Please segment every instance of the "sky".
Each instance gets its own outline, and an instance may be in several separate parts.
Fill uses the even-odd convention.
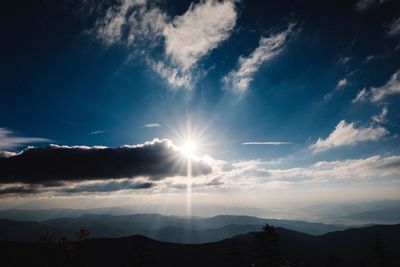
[[[21,207],[94,207],[118,205],[132,205],[167,208],[180,206],[189,216],[193,205],[272,209],[324,203],[400,199],[400,2],[395,0],[320,1],[302,0],[257,1],[243,0],[204,0],[200,1],[148,0],[69,0],[59,1],[35,0],[21,4],[11,0],[2,3],[1,15],[0,72],[0,208]]]

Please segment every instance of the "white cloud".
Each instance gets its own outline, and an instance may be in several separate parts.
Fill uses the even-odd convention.
[[[380,114],[372,116],[372,121],[376,123],[382,123],[386,121],[387,113],[388,113],[388,109],[387,107],[383,107],[383,108]]]
[[[162,37],[164,29],[167,25],[168,21],[168,16],[162,11],[156,7],[146,8],[148,7],[144,6],[139,9],[134,11],[129,17],[129,24],[128,45],[136,45],[140,42],[144,42],[145,49],[149,49],[149,46],[154,46],[154,43],[159,43],[157,38]]]
[[[364,102],[368,97],[368,93],[366,89],[367,88],[364,88],[360,91],[359,91],[355,99],[352,100],[353,103],[362,102]]]
[[[400,18],[396,19],[392,24],[390,24],[388,32],[389,35],[394,36],[399,35],[400,33]]]
[[[385,128],[381,127],[375,127],[371,126],[367,127],[362,127],[358,128],[354,126],[354,123],[347,123],[343,120],[338,123],[333,132],[325,139],[319,138],[316,143],[310,146],[315,152],[319,152],[327,150],[336,147],[352,145],[362,142],[369,141],[375,141],[380,139],[385,136],[388,132]]]
[[[228,38],[236,23],[237,14],[235,9],[235,5],[233,1],[223,1],[210,0],[206,1],[202,1],[198,4],[192,4],[186,12],[181,16],[175,18],[164,30],[164,35],[166,43],[165,48],[166,55],[170,57],[184,69],[188,69],[198,61],[202,57],[218,46],[220,43]]]
[[[173,87],[192,89],[194,80],[192,72],[199,60],[216,48],[229,37],[236,23],[237,14],[234,0],[219,1],[215,0],[204,0],[196,4],[192,4],[184,14],[171,18],[162,10],[146,0],[123,0],[118,6],[110,8],[103,19],[97,23],[97,34],[105,43],[110,45],[117,42],[121,42],[132,48],[133,54],[144,57],[147,64]],[[161,48],[165,51],[163,55],[158,55],[156,48]]]
[[[324,100],[329,100],[334,96],[335,92],[341,89],[349,84],[348,80],[346,79],[348,78],[344,78],[340,80],[339,80],[335,88],[335,89],[328,93],[324,96]]]
[[[14,149],[18,147],[26,144],[37,143],[46,142],[50,142],[51,140],[45,138],[29,137],[24,137],[16,136],[14,132],[5,128],[0,128],[0,149]]]
[[[158,128],[162,127],[162,125],[158,123],[148,123],[150,124],[145,124],[140,127],[147,128]]]
[[[249,56],[245,57],[241,56],[239,59],[239,66],[237,70],[231,71],[228,75],[223,78],[225,88],[239,94],[245,93],[248,90],[249,86],[253,79],[254,74],[258,71],[262,64],[270,60],[279,54],[280,54],[289,36],[292,32],[294,25],[293,22],[285,31],[275,34],[268,37],[260,37],[259,45]]]
[[[377,56],[375,55],[370,55],[366,57],[365,61],[368,62],[369,62],[377,58]]]
[[[320,161],[312,165],[306,167],[302,167],[285,169],[279,169],[269,170],[269,174],[276,179],[295,178],[302,177],[306,179],[314,179],[319,180],[326,179],[330,180],[333,179],[350,179],[371,178],[397,176],[400,175],[400,156],[390,156],[388,157],[374,156],[364,159],[353,159],[334,161]]]
[[[119,41],[122,37],[123,33],[123,28],[126,24],[127,20],[126,17],[130,9],[135,6],[140,6],[146,4],[146,0],[122,0],[119,6],[115,7],[110,7],[107,11],[105,17],[101,20],[97,22],[97,36],[103,40],[106,44],[110,45],[114,43]]]
[[[273,141],[257,142],[258,141],[254,142],[254,141],[252,142],[245,142],[241,144],[244,145],[283,145],[292,144],[289,142]]]
[[[178,67],[174,67],[167,64],[162,61],[153,61],[149,60],[149,63],[153,70],[159,75],[163,78],[172,86],[176,88],[183,87],[183,88],[192,89],[193,86],[192,81],[193,80],[192,76],[190,72],[186,70],[186,71]]]
[[[96,135],[105,133],[105,131],[101,130],[97,130],[99,131],[94,131],[88,134],[91,135]]]
[[[0,158],[7,158],[15,156],[19,153],[16,152],[4,151],[0,151]]]
[[[324,100],[328,101],[329,100],[333,97],[336,92],[349,84],[348,80],[345,78],[342,79],[337,82],[335,89],[331,91],[324,96]]]
[[[344,79],[339,80],[337,85],[336,88],[336,89],[340,89],[346,86],[347,84],[348,86],[348,80],[346,78],[342,78]]]
[[[348,57],[343,57],[339,58],[338,63],[339,64],[345,65],[350,62],[352,58],[351,56],[346,56]]]
[[[373,102],[377,102],[389,95],[395,94],[399,94],[400,92],[400,70],[397,71],[397,72],[392,75],[390,79],[384,86],[371,89],[371,93],[370,100]]]
[[[399,94],[400,94],[400,70],[397,70],[391,77],[387,83],[380,87],[373,87],[368,90],[364,88],[364,89],[359,92],[356,97],[353,101],[353,103],[360,102],[370,101],[371,102],[378,102],[390,95]]]
[[[355,7],[357,11],[362,12],[367,10],[373,6],[377,4],[381,4],[385,2],[387,0],[360,0],[356,3]]]
[[[196,181],[198,189],[212,181],[217,179],[219,183],[215,187],[220,189],[225,188],[229,188],[238,190],[257,189],[270,189],[272,184],[277,184],[282,185],[277,189],[284,189],[293,184],[305,183],[309,184],[312,183],[329,182],[360,179],[367,180],[371,180],[379,178],[397,178],[400,174],[400,156],[390,156],[384,157],[378,155],[362,159],[351,159],[332,161],[319,161],[310,165],[298,167],[280,168],[276,167],[281,161],[269,162],[258,160],[231,162],[209,159],[208,162],[214,168],[211,174],[197,177]],[[374,180],[374,185],[377,186],[378,180]],[[179,182],[179,177],[174,179]]]

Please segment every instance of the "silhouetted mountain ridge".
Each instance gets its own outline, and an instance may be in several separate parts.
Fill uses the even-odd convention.
[[[27,266],[43,266],[46,262],[50,266],[233,266],[232,261],[236,262],[235,266],[251,266],[254,262],[254,243],[256,232],[252,232],[216,242],[200,244],[181,244],[160,242],[140,235],[118,238],[107,238],[91,239],[78,242],[73,242],[68,245],[59,245],[54,248],[45,247],[36,243],[0,242],[0,248],[4,255],[3,262],[8,266]],[[292,266],[380,266],[368,264],[374,260],[374,249],[378,235],[392,264],[384,267],[398,266],[400,246],[400,225],[380,225],[369,227],[332,232],[321,236],[314,236],[282,228],[275,229],[280,235],[280,246],[282,254]]]

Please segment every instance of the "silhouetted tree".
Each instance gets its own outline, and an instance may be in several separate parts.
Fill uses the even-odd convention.
[[[262,231],[256,234],[255,239],[255,248],[256,258],[255,260],[256,266],[281,267],[283,262],[282,257],[280,250],[280,234],[276,231],[275,227],[274,227],[267,224],[262,227]]]
[[[81,227],[80,227],[79,231],[74,234],[77,236],[78,241],[80,241],[87,237],[90,233],[87,227],[83,226]]]

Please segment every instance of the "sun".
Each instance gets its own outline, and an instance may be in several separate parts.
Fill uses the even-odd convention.
[[[191,141],[186,141],[182,147],[181,145],[181,152],[184,156],[188,158],[192,158],[194,155],[197,149],[197,148],[196,144]]]

